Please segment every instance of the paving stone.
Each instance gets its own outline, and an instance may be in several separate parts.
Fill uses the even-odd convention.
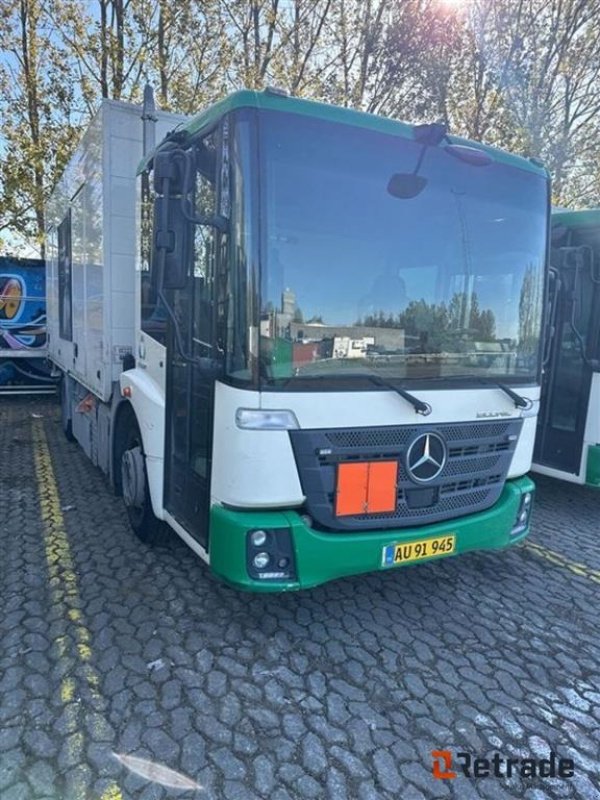
[[[227,779],[235,780],[236,779],[240,780],[244,778],[246,774],[246,768],[243,762],[238,758],[232,755],[230,751],[224,748],[209,752],[209,757],[219,768]]]
[[[11,512],[0,528],[0,693],[0,792],[1,800],[100,797],[113,780],[125,799],[167,800],[168,790],[130,774],[111,753],[144,757],[186,774],[202,786],[207,797],[273,800],[297,800],[304,796],[335,800],[419,800],[434,797],[543,800],[597,800],[600,735],[600,651],[597,634],[600,600],[596,584],[520,547],[496,553],[473,554],[413,568],[341,580],[310,592],[270,597],[243,595],[221,585],[175,536],[168,548],[144,548],[130,532],[121,501],[77,446],[64,441],[54,404],[39,398],[2,402],[0,490],[5,491]],[[89,637],[90,658],[84,664],[77,653],[78,633],[56,598],[61,582],[50,585],[32,442],[32,413],[42,413],[61,505],[76,505],[63,515],[77,589],[75,608]],[[597,542],[597,494],[539,477],[532,541],[600,570]],[[537,786],[495,780],[440,782],[431,776],[431,750],[439,746],[482,754],[496,749],[507,757],[545,756],[550,748],[575,758],[576,778]]]
[[[254,784],[258,793],[264,797],[269,798],[275,787],[274,765],[272,761],[264,755],[260,755],[253,761],[254,780]]]

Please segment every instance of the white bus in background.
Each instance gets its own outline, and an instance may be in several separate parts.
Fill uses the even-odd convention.
[[[552,214],[552,243],[551,254],[553,309],[552,334],[547,344],[541,406],[534,455],[533,471],[579,484],[600,487],[600,208],[580,211],[557,211]]]
[[[438,124],[416,126],[267,91],[237,92],[165,134],[178,120],[154,112],[148,98],[144,114],[148,144],[152,117],[158,117],[158,147],[148,146],[142,162],[142,110],[105,100],[52,198],[48,215],[49,354],[62,373],[62,423],[123,496],[134,531],[148,543],[174,530],[225,582],[251,591],[280,591],[311,587],[342,576],[380,570],[480,549],[502,549],[527,536],[534,486],[529,477],[539,397],[550,179],[540,164],[451,136]]]

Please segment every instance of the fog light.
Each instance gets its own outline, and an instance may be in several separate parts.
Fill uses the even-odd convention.
[[[291,582],[296,581],[295,555],[290,527],[258,527],[254,529],[250,528],[246,533],[246,564],[249,577],[254,580],[267,581],[282,581]],[[256,525],[261,524],[257,518]]]
[[[530,522],[530,518],[533,505],[533,492],[526,492],[522,494],[515,522],[510,535],[513,537],[519,536],[526,532]]]
[[[267,533],[263,530],[255,530],[251,535],[251,541],[254,547],[262,547],[265,543],[267,539]]]
[[[269,553],[264,552],[260,552],[254,557],[253,562],[254,566],[258,569],[263,569],[268,566],[270,559]]]

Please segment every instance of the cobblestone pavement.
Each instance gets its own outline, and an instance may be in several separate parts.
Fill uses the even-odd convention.
[[[54,404],[2,400],[0,490],[2,509],[0,565],[0,797],[4,800],[126,800],[130,798],[327,798],[361,800],[372,798],[600,798],[600,556],[598,549],[600,494],[540,478],[532,545],[496,554],[477,554],[383,574],[343,580],[310,592],[271,597],[239,594],[213,580],[200,560],[175,537],[169,547],[152,550],[140,544],[129,530],[121,504],[78,447],[63,440]],[[430,750],[440,748],[511,757],[546,756],[550,748],[576,762],[572,779],[432,779]],[[114,754],[135,756],[168,766],[196,782],[200,790],[171,790],[131,772]]]

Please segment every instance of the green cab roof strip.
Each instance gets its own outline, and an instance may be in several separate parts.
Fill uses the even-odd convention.
[[[553,226],[561,225],[570,228],[575,227],[579,228],[586,227],[600,227],[600,208],[593,208],[584,210],[558,210],[552,211],[551,221]]]
[[[186,123],[177,129],[178,133],[191,135],[214,124],[227,113],[241,108],[252,108],[278,111],[371,130],[408,139],[415,139],[415,130],[418,126],[381,116],[311,100],[307,100],[289,96],[267,90],[262,92],[247,90],[241,90],[231,94],[193,117]],[[547,177],[548,171],[536,161],[478,142],[449,134],[446,139],[448,143],[476,147],[488,154],[496,161],[527,171]],[[152,152],[140,162],[138,173],[143,172],[152,157]]]

